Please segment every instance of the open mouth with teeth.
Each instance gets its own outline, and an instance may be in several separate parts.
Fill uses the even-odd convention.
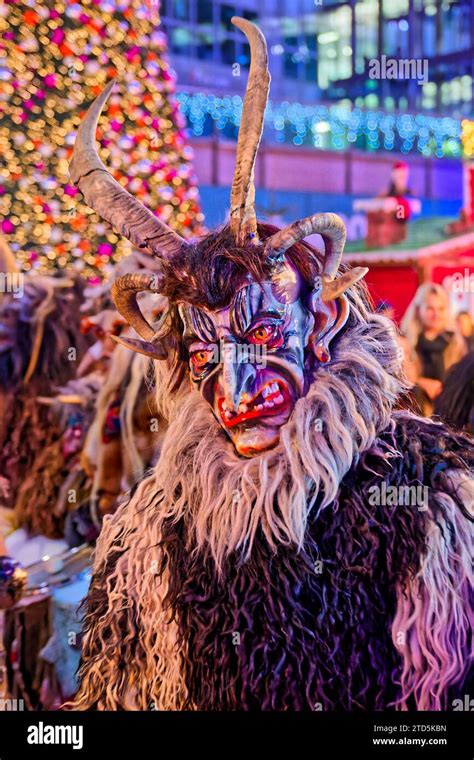
[[[239,405],[237,412],[228,409],[224,397],[218,399],[218,406],[223,424],[228,429],[252,419],[280,415],[289,407],[291,399],[290,393],[286,385],[280,381],[273,381],[264,385],[256,395],[251,399]]]

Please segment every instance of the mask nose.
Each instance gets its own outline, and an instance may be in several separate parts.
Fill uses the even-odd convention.
[[[222,347],[223,383],[225,401],[229,411],[237,412],[239,406],[242,401],[242,396],[249,392],[256,375],[256,371],[253,365],[249,362],[248,358],[241,358],[235,344],[231,343],[224,343]]]

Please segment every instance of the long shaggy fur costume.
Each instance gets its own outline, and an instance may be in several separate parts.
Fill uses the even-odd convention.
[[[20,300],[10,299],[16,319],[14,330],[15,342],[13,349],[0,355],[0,475],[9,481],[9,494],[2,499],[2,506],[15,506],[16,526],[23,525],[33,534],[41,533],[52,538],[61,536],[62,519],[52,513],[58,486],[62,476],[57,467],[59,443],[63,428],[50,408],[39,404],[36,400],[37,395],[49,396],[74,376],[78,364],[87,348],[87,339],[80,333],[79,312],[83,286],[80,280],[68,281],[62,288],[60,279],[32,275],[26,278],[24,294]],[[39,498],[18,499],[20,486],[36,471],[36,485],[41,478],[41,493]],[[71,361],[71,349],[76,352],[77,361]]]
[[[469,438],[405,412],[392,412],[405,388],[392,324],[367,309],[359,287],[350,295],[352,308],[349,324],[331,347],[332,363],[317,368],[309,393],[298,401],[276,448],[246,461],[238,456],[204,400],[184,382],[176,393],[169,393],[177,368],[158,367],[158,401],[171,423],[156,467],[112,518],[106,517],[98,545],[92,585],[88,600],[80,687],[74,709],[176,709],[235,710],[444,708],[466,682],[471,642],[467,609],[470,563],[466,491],[467,465],[474,465],[474,452]],[[427,505],[374,506],[370,499],[373,486],[427,486]]]
[[[150,360],[119,345],[114,350],[108,372],[98,396],[94,418],[88,432],[81,458],[85,469],[92,476],[91,503],[99,503],[103,494],[115,502],[142,477],[147,469],[158,458],[160,442],[166,425],[156,411],[153,390],[153,372],[150,366]],[[103,439],[108,411],[112,404],[118,401],[120,426],[111,442]]]
[[[15,503],[15,518],[18,524],[24,526],[33,535],[41,533],[51,538],[61,538],[64,534],[65,520],[68,512],[77,508],[90,490],[86,479],[79,466],[79,452],[66,458],[63,448],[63,437],[67,428],[69,415],[73,414],[79,417],[83,430],[87,430],[93,417],[96,396],[99,390],[100,378],[90,376],[72,381],[58,390],[63,395],[77,396],[82,400],[81,404],[61,402],[58,398],[50,398],[51,403],[48,407],[50,425],[44,426],[44,439],[34,438],[32,442],[39,444],[29,470],[25,474],[19,486]],[[37,427],[41,430],[40,415],[45,406],[34,398],[31,401],[31,411],[39,416]],[[74,502],[70,502],[71,491],[75,496]],[[28,435],[28,430],[21,430],[22,435]]]

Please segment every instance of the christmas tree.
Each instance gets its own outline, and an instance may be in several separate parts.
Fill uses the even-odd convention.
[[[168,62],[166,38],[159,27],[159,4],[134,0],[83,0],[79,3],[68,0],[4,0],[0,7],[0,227],[25,271],[33,268],[45,271],[72,265],[92,280],[98,278],[112,264],[130,252],[130,246],[88,208],[68,177],[68,166],[77,129],[87,108],[110,79],[117,78],[116,88],[101,119],[97,134],[101,156],[115,178],[161,219],[187,237],[200,234],[202,221],[196,184],[191,165],[192,153],[186,142],[183,118],[174,99],[175,79]]]

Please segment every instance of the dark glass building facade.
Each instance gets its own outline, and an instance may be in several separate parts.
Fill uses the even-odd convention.
[[[234,14],[257,21],[264,31],[269,45],[270,68],[273,75],[272,98],[303,102],[348,103],[363,108],[443,114],[456,117],[471,116],[474,112],[474,0],[352,0],[345,2],[329,0],[237,0],[231,3],[220,0],[162,0],[162,21],[169,38],[173,64],[178,69],[180,88],[211,91],[242,92],[238,66],[248,66],[248,49],[240,32],[229,21]],[[388,60],[405,61],[426,71],[423,85],[416,76],[392,78],[385,76],[373,78],[369,74],[373,60],[381,60],[383,55]]]

